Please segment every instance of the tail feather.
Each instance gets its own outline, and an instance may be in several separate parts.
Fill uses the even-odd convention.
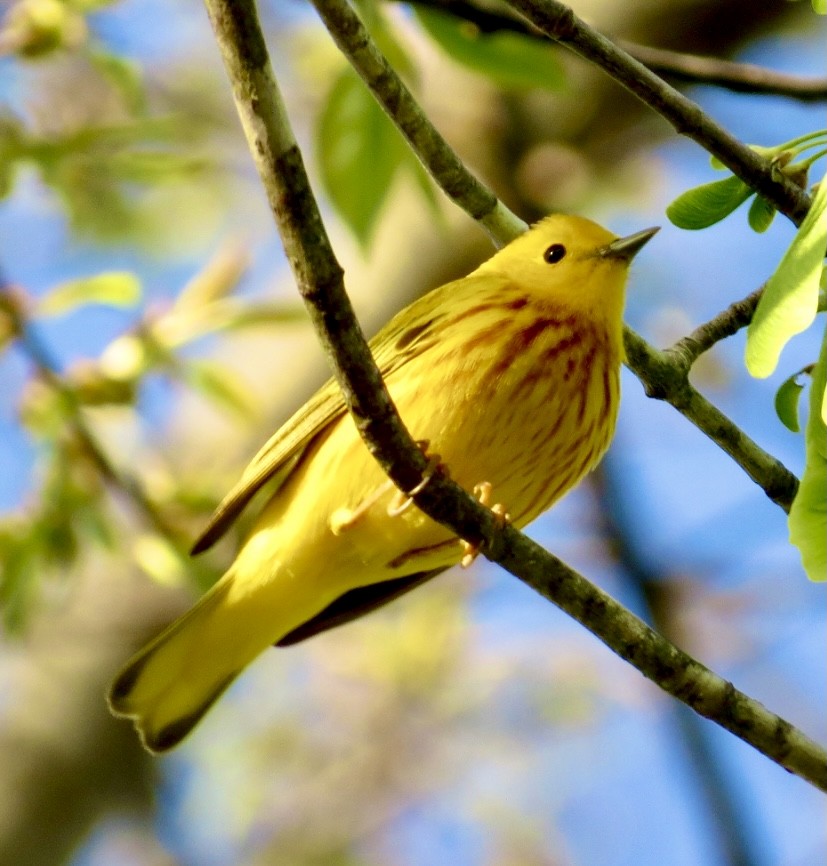
[[[227,617],[225,607],[232,578],[228,574],[189,611],[177,620],[129,661],[116,678],[108,695],[109,706],[115,715],[132,718],[145,746],[152,752],[163,752],[177,745],[192,729],[260,649],[244,649],[243,642],[228,640],[233,617]]]

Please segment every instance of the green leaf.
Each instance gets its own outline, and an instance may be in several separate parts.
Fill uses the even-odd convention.
[[[802,370],[791,376],[780,386],[776,393],[775,400],[775,410],[778,417],[781,421],[791,432],[796,433],[800,432],[800,426],[798,416],[798,411],[800,396],[804,386],[798,381],[798,377],[806,371]]]
[[[827,239],[827,176],[824,176],[815,194],[811,207],[776,270],[767,283],[747,332],[745,363],[751,375],[758,378],[768,377],[775,369],[782,350],[792,336],[806,329],[814,321],[818,304],[819,284]]]
[[[774,206],[767,200],[760,195],[756,195],[750,207],[748,214],[748,221],[751,228],[758,233],[763,233],[769,228],[775,216],[776,210]]]
[[[190,385],[204,393],[209,398],[240,416],[245,420],[249,420],[257,415],[257,405],[252,394],[237,377],[221,364],[206,360],[190,360],[185,364],[186,378]]]
[[[470,22],[463,21],[452,15],[430,9],[418,8],[415,14],[425,30],[453,59],[471,69],[486,76],[502,87],[560,89],[565,83],[564,73],[555,55],[553,43],[537,40],[517,33],[502,31],[491,33],[483,33]]]
[[[40,299],[35,312],[40,315],[60,315],[87,304],[101,304],[119,307],[133,307],[140,301],[142,293],[141,283],[134,273],[119,271],[112,271],[89,277],[65,282],[54,287]]]
[[[711,182],[688,190],[676,198],[666,209],[666,215],[674,225],[686,229],[695,230],[708,227],[718,222],[730,214],[752,195],[753,191],[737,177],[731,176],[722,180]]]
[[[814,11],[818,14],[823,15],[827,15],[827,0],[811,0],[811,4]]]
[[[799,549],[803,567],[811,581],[827,581],[827,424],[824,417],[824,406],[827,389],[827,327],[825,329],[820,355],[813,371],[805,438],[806,457],[804,470],[798,492],[790,510],[788,525],[791,543]]]
[[[333,205],[352,230],[363,247],[368,243],[398,167],[405,142],[362,82],[351,70],[347,69],[336,79],[320,117],[316,137],[316,149],[323,182]]]

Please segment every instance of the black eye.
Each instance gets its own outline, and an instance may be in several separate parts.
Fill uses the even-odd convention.
[[[558,243],[550,246],[546,249],[543,255],[544,260],[548,263],[551,264],[557,263],[565,257],[567,251],[564,245]]]

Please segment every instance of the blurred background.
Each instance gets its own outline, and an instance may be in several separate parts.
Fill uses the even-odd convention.
[[[799,866],[824,861],[825,838],[821,795],[723,731],[686,711],[519,581],[480,558],[468,571],[454,570],[369,618],[257,660],[180,749],[160,760],[143,753],[129,724],[110,718],[103,698],[107,684],[128,655],[186,607],[229,564],[238,535],[192,564],[181,553],[260,444],[328,375],[302,310],[242,137],[205,12],[199,5],[171,0],[22,0],[0,4],[0,270],[6,301],[0,313],[0,603],[0,863],[52,866],[227,866],[231,864],[554,866],[576,865]],[[528,533],[722,675],[815,738],[825,736],[824,587],[809,583],[787,538],[785,517],[729,458],[671,407],[649,400],[626,370],[620,424],[611,452],[591,479],[533,525]],[[707,231],[686,233],[668,224],[663,209],[680,191],[715,178],[706,154],[581,60],[552,47],[543,86],[485,75],[449,59],[403,3],[379,6],[395,60],[433,121],[477,173],[528,221],[552,210],[578,211],[622,234],[659,223],[664,229],[634,264],[626,321],[656,345],[665,346],[760,285],[772,271],[795,231],[782,217],[762,236],[749,231],[743,210]],[[369,333],[421,292],[468,271],[492,252],[484,234],[405,165],[383,178],[381,152],[345,173],[330,130],[359,129],[364,103],[333,101],[345,64],[306,2],[260,2],[275,68],[363,324]],[[644,44],[736,59],[804,75],[823,75],[825,24],[805,2],[726,0],[582,0],[573,9],[605,33]],[[781,426],[772,408],[777,386],[818,355],[817,329],[792,340],[774,377],[756,382],[743,372],[743,333],[718,346],[694,368],[694,383],[757,442],[800,475],[804,439]],[[770,146],[824,126],[823,105],[693,86],[688,93],[742,141]]]

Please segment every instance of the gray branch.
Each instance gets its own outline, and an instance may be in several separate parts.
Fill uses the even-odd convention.
[[[421,481],[426,462],[394,410],[357,323],[342,283],[342,273],[331,250],[278,92],[252,0],[205,0],[232,84],[242,122],[300,290],[316,325],[364,440],[385,471],[403,491],[410,491]],[[449,479],[437,472],[414,498],[417,507],[461,537],[482,546],[483,552],[575,618],[608,646],[669,693],[755,747],[772,760],[820,788],[827,791],[827,753],[805,735],[665,640],[647,625],[560,560],[511,527],[501,528],[495,515]],[[337,6],[341,4],[318,1],[318,6]]]

